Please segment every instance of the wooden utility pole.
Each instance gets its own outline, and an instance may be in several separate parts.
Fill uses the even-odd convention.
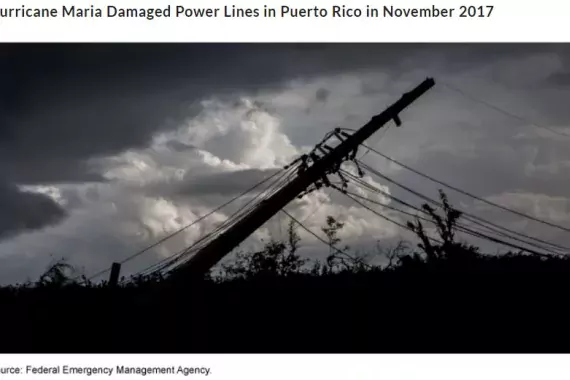
[[[369,122],[347,138],[327,154],[315,162],[304,171],[300,172],[297,177],[290,182],[237,223],[224,232],[195,254],[188,262],[177,268],[173,274],[175,278],[202,278],[212,267],[262,225],[311,185],[323,177],[327,172],[341,163],[368,138],[392,119],[399,126],[401,122],[398,114],[435,85],[434,79],[428,78],[409,92],[404,94],[401,98],[381,113],[373,117]]]

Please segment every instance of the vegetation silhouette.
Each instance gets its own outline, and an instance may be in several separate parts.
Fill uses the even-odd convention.
[[[327,259],[321,262],[301,257],[298,253],[301,242],[295,222],[290,222],[286,241],[270,241],[258,252],[237,252],[232,263],[221,265],[221,276],[210,276],[186,286],[175,285],[161,276],[138,277],[116,288],[100,283],[71,281],[71,267],[63,261],[50,267],[38,281],[1,288],[1,318],[5,329],[0,344],[3,352],[568,352],[570,337],[565,300],[570,290],[570,261],[567,256],[546,257],[520,252],[501,254],[481,253],[479,248],[457,239],[457,223],[462,215],[450,205],[445,193],[439,192],[443,207],[436,209],[426,203],[423,207],[435,227],[435,236],[417,219],[407,223],[420,240],[416,247],[404,241],[389,250],[377,245],[375,254],[385,256],[384,265],[373,264],[367,255],[357,254],[347,246],[340,248],[343,223],[329,216],[322,230],[331,246]]]

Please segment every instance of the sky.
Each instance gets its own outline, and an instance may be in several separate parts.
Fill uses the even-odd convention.
[[[482,197],[548,221],[569,227],[570,150],[565,149],[570,137],[570,46],[551,44],[326,44],[168,44],[164,45],[94,44],[0,45],[0,284],[34,280],[51,264],[63,258],[87,276],[121,260],[205,214],[299,156],[335,127],[358,128],[428,76],[435,78],[436,86],[402,113],[403,126],[379,131],[367,144],[412,167]],[[346,223],[341,236],[347,244],[357,247],[387,246],[413,236],[328,189],[291,202],[286,210],[319,234],[328,214]],[[450,191],[450,202],[497,223],[563,245],[568,233],[527,221]],[[214,213],[210,218],[123,266],[123,274],[133,273],[182,249],[223,221],[235,208]],[[441,187],[383,160],[370,152],[362,160],[398,181],[433,197]],[[284,236],[287,217],[280,213],[246,242],[247,247]],[[421,201],[369,173],[365,180],[419,206]],[[329,249],[302,230],[303,255],[316,256]],[[389,198],[379,196],[376,200],[389,203]],[[386,213],[401,222],[405,217]]]

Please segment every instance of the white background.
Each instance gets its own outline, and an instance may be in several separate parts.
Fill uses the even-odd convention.
[[[0,355],[0,367],[11,366],[44,365],[107,366],[123,365],[128,366],[204,366],[211,367],[211,376],[187,376],[221,380],[291,380],[295,379],[328,380],[487,380],[536,380],[540,379],[557,380],[567,380],[570,375],[570,357],[566,355],[27,355]],[[89,378],[86,376],[11,376],[7,375],[1,379],[17,379],[63,378],[70,379]],[[111,377],[124,379],[143,378],[139,376],[120,375]],[[145,378],[165,377],[165,375],[152,375]],[[171,375],[167,378],[184,378],[184,376],[175,376]],[[109,377],[101,375],[93,377]]]
[[[0,19],[0,42],[247,42],[551,42],[570,41],[570,28],[567,23],[570,12],[570,2],[557,0],[526,1],[508,0],[463,1],[451,0],[417,1],[395,0],[391,2],[367,1],[295,0],[248,1],[192,0],[178,1],[120,0],[112,1],[2,0],[0,7],[53,7],[61,9],[62,5],[85,7],[94,6],[104,8],[108,5],[142,8],[184,5],[189,8],[234,6],[260,8],[267,4],[278,9],[282,5],[293,7],[324,7],[329,9],[333,4],[364,8],[369,5],[379,8],[392,5],[402,8],[439,6],[458,8],[462,5],[494,5],[494,10],[491,18],[377,19],[358,18],[348,19],[299,19],[265,18],[233,19],[223,18],[211,19],[177,18],[148,20],[144,19],[36,19]],[[505,380],[570,379],[570,357],[565,355],[251,355],[0,355],[0,367],[12,366],[23,368],[27,365],[64,366],[168,366],[211,367],[210,379],[289,380],[293,379],[360,380],[422,380],[426,379],[449,380]],[[3,379],[14,378],[25,379],[46,378],[46,375],[4,375]],[[66,378],[86,378],[82,376],[66,376]],[[140,376],[117,376],[128,379]]]
[[[261,8],[266,4],[277,8],[283,5],[302,7],[344,5],[355,7],[394,5],[401,8],[438,6],[458,8],[462,5],[494,5],[495,9],[491,18],[379,19],[356,18],[352,19],[280,19],[230,19],[226,18],[208,19],[169,18],[149,21],[145,19],[33,19],[0,19],[0,42],[301,42],[570,42],[570,28],[567,23],[570,12],[570,2],[557,0],[525,1],[507,0],[463,1],[451,0],[417,1],[396,0],[392,2],[311,0],[259,1],[184,0],[179,2],[139,0],[94,1],[20,0],[2,0],[0,8],[19,7],[23,4],[29,7],[94,6],[104,8],[108,5],[139,8],[184,5],[188,7],[219,7],[235,5],[242,7]],[[568,380],[570,376],[570,356],[560,355],[292,355],[0,355],[0,367],[13,366],[25,368],[26,365],[117,366],[210,366],[212,373],[208,379],[289,380],[293,379],[360,380],[488,380],[529,379]],[[7,376],[1,378],[35,379],[47,377],[29,375]],[[80,376],[66,376],[66,378],[87,378]],[[140,376],[117,376],[128,379]]]
[[[428,19],[408,18],[390,19],[386,18],[320,19],[249,18],[245,19],[217,18],[204,19],[184,18],[157,19],[153,20],[116,18],[84,19],[61,18],[55,19],[0,19],[0,41],[9,42],[31,41],[148,42],[481,42],[557,42],[570,41],[570,30],[567,21],[570,11],[570,2],[558,0],[524,1],[514,0],[396,0],[391,1],[363,0],[253,0],[181,0],[177,2],[156,0],[112,0],[108,1],[60,0],[1,0],[0,7],[53,7],[61,9],[62,5],[84,7],[94,6],[104,8],[108,5],[141,8],[183,5],[187,7],[219,7],[235,5],[240,7],[261,8],[266,5],[278,8],[282,5],[293,7],[312,7],[317,6],[329,8],[333,5],[342,5],[364,8],[367,4],[379,8],[392,5],[402,8],[415,7],[452,7],[457,9],[462,5],[484,6],[493,4],[494,10],[491,18],[436,18]]]

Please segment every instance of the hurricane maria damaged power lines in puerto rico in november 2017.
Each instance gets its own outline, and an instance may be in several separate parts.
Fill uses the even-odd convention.
[[[261,8],[244,8],[233,5],[219,8],[215,7],[190,7],[183,5],[168,5],[164,7],[150,8],[127,8],[110,5],[102,8],[92,5],[88,7],[79,7],[72,5],[64,5],[60,8],[36,7],[28,7],[24,5],[20,7],[0,7],[0,19],[35,18],[137,18],[149,20],[169,18],[254,18],[258,17],[303,18],[354,18],[441,18],[468,17],[472,18],[491,17],[494,6],[461,6],[457,8],[443,8],[434,6],[405,8],[386,5],[375,7],[368,5],[364,8],[352,7],[344,5],[333,5],[326,7],[292,7],[285,5],[274,7],[266,5]]]

